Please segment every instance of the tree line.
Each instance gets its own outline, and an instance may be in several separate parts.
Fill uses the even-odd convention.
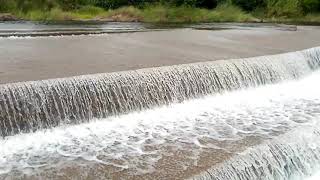
[[[84,6],[94,6],[99,7],[105,9],[114,9],[125,6],[134,6],[138,8],[142,8],[149,5],[154,4],[161,4],[171,6],[188,6],[198,8],[215,9],[219,4],[228,3],[237,6],[248,12],[256,11],[260,11],[264,13],[269,16],[283,16],[287,17],[304,15],[304,14],[316,12],[320,12],[320,0],[0,0],[0,12],[4,12],[17,11],[26,12],[32,10],[41,10],[46,11],[56,7],[63,9],[64,11],[73,10],[80,8]]]

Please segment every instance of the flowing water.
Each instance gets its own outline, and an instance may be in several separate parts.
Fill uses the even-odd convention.
[[[311,175],[320,169],[320,131],[319,127],[320,87],[316,82],[320,79],[320,74],[316,71],[320,64],[320,48],[314,48],[303,51],[271,56],[154,68],[123,72],[30,82],[0,85],[0,133],[4,139],[0,141],[0,178],[15,178],[20,177],[32,179],[44,178],[69,179],[81,178],[144,179],[187,178],[197,174],[193,179],[302,179]]]
[[[80,22],[74,21],[64,21],[47,23],[43,22],[35,22],[24,21],[20,22],[0,22],[0,37],[28,37],[51,36],[74,35],[87,35],[113,33],[129,33],[136,32],[155,31],[172,29],[181,28],[188,28],[200,30],[214,30],[235,29],[266,28],[290,31],[293,30],[297,30],[295,26],[289,26],[273,24],[249,23],[217,23],[195,24],[153,24],[133,22],[124,23],[110,22],[89,21],[85,22],[81,21]]]
[[[0,119],[0,134],[4,136],[30,132],[45,128],[55,127],[64,124],[76,124],[90,121],[95,118],[102,118],[171,103],[178,102],[208,94],[217,93],[250,87],[298,78],[309,73],[320,65],[319,48],[313,48],[305,51],[272,56],[213,62],[145,69],[136,71],[93,75],[68,78],[0,85],[0,110],[1,114]]]
[[[79,23],[71,21],[72,22],[64,21],[66,22],[54,23],[49,23],[51,24],[46,23],[24,22],[19,22],[15,23],[9,22],[0,23],[0,37],[22,37],[45,36],[50,36],[73,35],[83,35],[93,34],[116,33],[122,33],[139,32],[151,30],[157,30],[157,28],[151,26],[146,24],[138,23],[97,23],[91,22],[83,23]]]

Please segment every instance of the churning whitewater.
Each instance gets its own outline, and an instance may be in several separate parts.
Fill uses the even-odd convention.
[[[109,116],[121,114],[167,104],[174,102],[180,102],[192,98],[200,97],[204,95],[245,88],[287,80],[299,78],[311,72],[319,67],[320,63],[320,48],[307,49],[308,50],[278,55],[233,60],[202,63],[145,69],[133,71],[81,76],[68,78],[0,85],[0,133],[3,137],[20,133],[26,133],[67,124],[77,124],[89,121],[96,118],[104,118]]]
[[[109,179],[129,178],[146,179],[173,177],[187,178],[190,174],[185,176],[170,174],[176,171],[184,171],[196,166],[205,166],[206,162],[201,158],[203,154],[208,154],[213,161],[208,164],[210,170],[199,170],[199,175],[195,179],[287,179],[302,179],[311,175],[320,168],[320,131],[319,126],[320,110],[320,86],[316,83],[320,77],[320,73],[316,72],[300,80],[285,82],[278,84],[208,96],[201,98],[143,111],[115,117],[111,117],[73,126],[61,127],[8,137],[0,141],[0,177],[29,179],[50,178],[55,174],[55,179],[76,179],[82,177],[92,178],[105,177]],[[176,159],[179,163],[169,166],[169,170],[161,163],[161,159],[172,156],[170,160],[173,164]],[[180,157],[172,152],[183,152],[182,161],[178,161]],[[72,169],[70,174],[68,168],[76,166],[79,171]]]
[[[0,140],[0,178],[47,179],[161,179],[216,179],[245,180],[249,179],[292,180],[308,178],[320,170],[320,92],[319,78],[320,74],[317,70],[320,65],[320,47],[279,55],[224,61],[202,63],[145,69],[134,71],[83,76],[68,78],[0,85],[0,134],[4,138]]]

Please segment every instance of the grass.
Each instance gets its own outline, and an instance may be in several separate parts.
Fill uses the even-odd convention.
[[[101,8],[96,7],[92,6],[85,6],[77,10],[71,11],[64,11],[58,8],[54,8],[49,11],[33,10],[26,12],[28,13],[17,12],[13,12],[12,14],[22,19],[37,21],[66,20],[90,20],[95,19],[95,20],[118,21],[133,21],[161,23],[167,22],[170,23],[195,22],[244,22],[253,21],[255,18],[249,14],[244,12],[239,8],[235,6],[229,5],[221,5],[216,8],[217,9],[211,10],[183,6],[181,7],[173,7],[162,5],[151,5],[153,6],[148,6],[142,9],[136,8],[131,6],[107,11]]]
[[[320,24],[320,13],[315,13],[311,14],[307,14],[302,20],[303,21],[307,23],[307,22]]]
[[[265,18],[264,17],[263,22],[278,23],[292,24],[309,25],[320,25],[320,13],[310,13],[303,16],[291,17],[290,18],[286,17],[275,17]]]
[[[228,4],[222,4],[213,10],[204,9],[184,6],[179,7],[175,7],[157,4],[155,5],[150,5],[140,9],[132,6],[119,8],[112,10],[105,10],[101,8],[92,6],[84,6],[76,10],[70,11],[64,11],[58,8],[54,8],[49,11],[33,10],[24,13],[17,11],[10,12],[14,15],[22,19],[37,21],[51,21],[74,20],[91,20],[114,21],[133,21],[157,23],[187,23],[210,22],[259,22],[261,18],[266,22],[297,23],[310,24],[320,24],[320,14],[308,14],[304,16],[290,17],[282,16],[284,17],[270,17],[266,18],[266,13],[264,9],[257,9],[249,13],[243,11],[243,10],[236,6]]]
[[[107,11],[104,17],[100,17],[100,18],[109,20],[114,21],[144,21],[144,15],[142,10],[131,6],[127,7],[123,7],[118,9],[112,10]]]
[[[173,7],[161,5],[153,5],[147,7],[143,9],[139,9],[132,7],[126,7],[110,11],[107,14],[108,17],[111,17],[111,19],[115,19],[114,17],[123,17],[121,18],[116,18],[117,22],[118,21],[129,19],[135,19],[138,21],[157,23],[180,23],[203,22],[218,22],[225,21],[245,22],[255,20],[252,16],[244,12],[239,8],[234,6],[228,5],[222,5],[218,7],[214,10],[210,10],[190,7],[183,6],[179,7]]]
[[[18,11],[10,12],[14,15],[21,19],[36,21],[53,21],[74,20],[81,20],[92,19],[98,16],[100,16],[106,14],[106,11],[101,8],[96,7],[92,6],[85,6],[77,10],[71,11],[64,11],[59,8],[54,8],[49,11],[33,10],[31,10],[25,13]]]
[[[70,20],[74,18],[69,12],[64,12],[60,9],[55,8],[47,12],[45,12],[37,10],[30,11],[24,14],[25,13],[19,13],[19,15],[18,16],[23,19],[26,19],[36,21],[42,21],[59,20]]]

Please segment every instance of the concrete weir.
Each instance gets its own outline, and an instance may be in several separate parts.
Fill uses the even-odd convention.
[[[319,169],[319,133],[320,104],[319,85],[314,83],[319,79],[320,74],[316,72],[299,80],[229,92],[219,95],[210,96],[152,109],[104,119],[96,119],[91,122],[70,126],[62,126],[46,130],[40,130],[34,133],[21,134],[8,137],[0,141],[0,179],[137,179],[184,179],[192,177],[210,179],[301,179],[312,174]]]
[[[248,58],[196,63],[109,73],[78,76],[64,78],[3,84],[0,87],[0,179],[162,179],[190,179],[243,180],[252,179],[273,180],[302,179],[316,172],[320,166],[319,120],[320,116],[320,86],[316,83],[320,77],[318,70],[320,66],[320,46],[310,49],[282,54]]]
[[[224,162],[193,177],[190,179],[199,180],[233,180],[256,179],[272,180],[277,179],[283,180],[290,179],[303,179],[307,176],[319,171],[320,159],[319,152],[320,154],[320,133],[318,127],[314,127],[310,128],[303,128],[297,129],[292,132],[288,133],[277,138],[266,142],[253,148],[249,148],[245,151]]]
[[[144,69],[132,71],[81,76],[66,78],[8,84],[0,85],[0,133],[3,137],[20,133],[26,133],[67,124],[78,124],[86,122],[96,118],[104,118],[112,116],[182,101],[192,98],[196,98],[205,95],[240,89],[279,82],[279,81],[299,78],[317,69],[320,64],[320,48],[313,48],[308,50],[278,55],[223,61],[209,62]]]

